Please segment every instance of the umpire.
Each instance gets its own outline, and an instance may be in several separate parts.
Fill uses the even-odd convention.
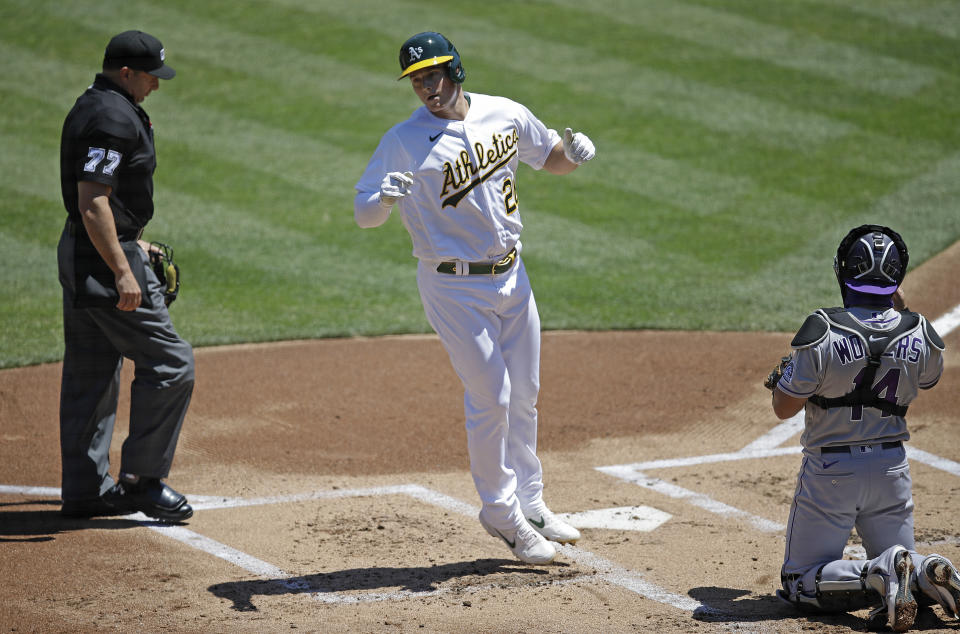
[[[139,31],[125,31],[112,38],[106,48],[102,70],[68,113],[62,130],[60,162],[62,195],[68,216],[58,247],[59,280],[63,288],[64,353],[60,410],[63,516],[89,517],[140,512],[163,521],[182,521],[193,515],[186,498],[161,481],[168,475],[194,384],[193,348],[174,331],[159,281],[150,266],[147,243],[139,240],[144,228],[154,214],[152,175],[156,165],[153,130],[149,117],[139,104],[166,79],[174,78],[175,71],[164,63],[165,53],[159,39]],[[109,452],[116,415],[121,368],[124,356],[135,363],[135,376],[131,388],[129,432],[122,449],[118,483],[109,475]]]

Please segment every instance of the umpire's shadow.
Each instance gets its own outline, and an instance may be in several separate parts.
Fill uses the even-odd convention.
[[[493,559],[480,559],[426,567],[408,567],[396,568],[374,567],[352,569],[285,578],[221,583],[208,587],[209,591],[216,596],[233,602],[232,609],[240,611],[257,611],[252,599],[256,596],[275,596],[287,594],[306,593],[330,594],[342,592],[383,589],[418,593],[435,591],[438,585],[456,577],[485,576],[499,573],[514,574],[549,575],[548,571],[541,567],[531,567],[515,560]]]
[[[57,500],[27,500],[22,502],[0,503],[0,543],[9,542],[46,542],[55,539],[55,535],[81,530],[96,529],[127,529],[162,523],[149,520],[133,519],[123,516],[87,518],[73,518],[63,517],[60,513],[61,502]],[[49,506],[54,508],[41,510],[9,510],[20,506]]]

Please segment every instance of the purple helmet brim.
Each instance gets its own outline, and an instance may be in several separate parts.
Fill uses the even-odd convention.
[[[899,285],[892,285],[878,286],[873,284],[863,283],[857,283],[849,280],[846,284],[847,288],[861,293],[879,295],[889,295],[895,292]]]

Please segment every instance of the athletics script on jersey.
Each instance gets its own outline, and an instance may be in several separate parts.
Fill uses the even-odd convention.
[[[474,165],[467,149],[462,150],[455,162],[445,162],[443,166],[444,182],[441,197],[448,195],[451,191],[456,192],[443,200],[441,207],[456,206],[473,188],[490,178],[493,174],[506,165],[517,153],[519,135],[515,128],[506,134],[495,133],[492,135],[489,147],[480,142],[474,143],[474,149],[479,165]],[[508,180],[504,187],[513,188],[512,183]],[[513,212],[515,206],[507,212]]]

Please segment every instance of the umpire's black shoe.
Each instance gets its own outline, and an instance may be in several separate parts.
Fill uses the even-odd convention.
[[[61,516],[68,518],[76,518],[81,519],[97,517],[115,516],[127,514],[127,511],[119,510],[104,499],[116,490],[119,485],[115,485],[111,490],[105,493],[103,497],[80,499],[67,499],[63,500],[60,512]]]
[[[140,478],[137,483],[122,481],[112,490],[103,496],[107,502],[116,508],[128,513],[141,512],[152,518],[164,521],[175,522],[186,520],[192,516],[194,510],[187,502],[186,497],[176,491],[157,478]]]

